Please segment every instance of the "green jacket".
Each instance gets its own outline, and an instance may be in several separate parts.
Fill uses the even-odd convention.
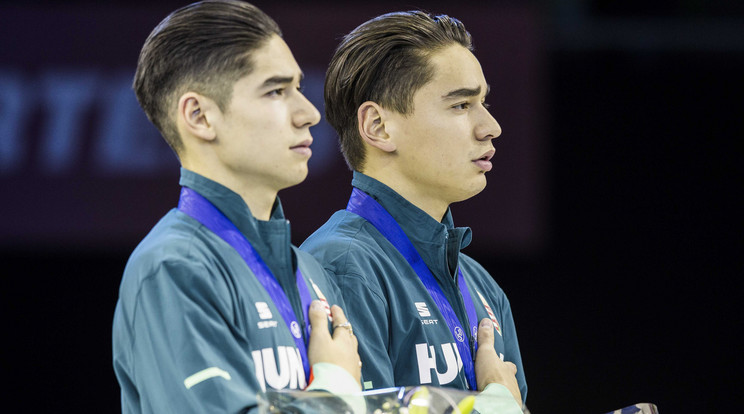
[[[306,384],[302,363],[293,337],[269,295],[237,252],[223,240],[189,216],[174,208],[162,218],[132,253],[124,272],[113,324],[113,359],[115,373],[120,384],[123,413],[243,412],[255,409],[257,394],[266,389],[303,389]],[[181,185],[195,190],[217,207],[241,232],[267,264],[287,295],[300,325],[304,325],[295,272],[298,265],[314,300],[321,291],[330,304],[343,305],[337,289],[328,279],[322,267],[309,255],[290,245],[290,228],[277,198],[270,221],[256,220],[240,196],[224,186],[182,168]]]
[[[347,304],[345,313],[353,324],[363,364],[362,372],[364,389],[427,384],[467,389],[467,382],[451,332],[425,287],[403,256],[368,221],[353,213],[343,210],[337,212],[301,245],[301,249],[311,253],[318,259],[336,282]],[[495,335],[495,348],[504,360],[513,362],[518,368],[517,377],[522,397],[526,399],[527,389],[514,322],[507,297],[489,273],[473,259],[459,251],[471,242],[470,228],[455,228],[449,209],[441,223],[435,220],[385,185],[356,171],[351,184],[373,197],[385,208],[401,227],[432,272],[463,326],[468,327],[467,315],[456,281],[458,265],[463,273],[475,306],[478,320],[488,317],[487,304],[498,322],[498,329]]]

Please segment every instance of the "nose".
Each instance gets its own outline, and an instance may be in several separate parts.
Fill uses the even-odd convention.
[[[293,113],[293,120],[294,126],[298,128],[309,127],[316,125],[320,120],[320,114],[318,110],[302,93],[298,92],[298,102],[296,110]]]
[[[482,141],[494,139],[500,136],[502,132],[500,125],[485,107],[482,110],[482,117],[478,123],[475,131],[476,137],[479,141]]]

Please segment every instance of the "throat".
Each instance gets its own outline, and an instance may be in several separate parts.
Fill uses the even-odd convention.
[[[407,180],[403,179],[400,173],[395,172],[392,167],[387,169],[377,169],[373,171],[367,170],[362,173],[388,186],[401,196],[440,223],[450,204],[446,201],[437,196],[421,190],[421,186],[416,183],[412,183]]]
[[[275,193],[272,195],[267,195],[263,197],[249,196],[241,195],[244,201],[250,210],[251,214],[258,220],[267,221],[270,219],[277,194]]]

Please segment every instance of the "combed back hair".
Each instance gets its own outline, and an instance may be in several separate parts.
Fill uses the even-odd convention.
[[[182,94],[191,91],[207,96],[224,112],[232,98],[234,84],[253,70],[252,52],[262,47],[274,35],[281,36],[281,31],[273,19],[251,4],[235,0],[208,0],[191,4],[175,11],[165,18],[152,32],[146,40],[140,54],[133,84],[133,88],[140,104],[149,119],[159,130],[167,142],[179,157],[184,146],[177,130],[175,119],[178,101]]]
[[[472,51],[472,43],[470,34],[458,19],[445,15],[433,16],[420,10],[385,14],[364,23],[345,36],[335,52],[326,74],[324,94],[326,118],[339,135],[341,150],[350,169],[359,171],[364,167],[365,151],[362,139],[358,132],[357,111],[363,102],[372,101],[387,109],[406,115],[413,113],[413,98],[415,93],[433,78],[434,70],[429,61],[433,54],[454,44],[458,44]]]

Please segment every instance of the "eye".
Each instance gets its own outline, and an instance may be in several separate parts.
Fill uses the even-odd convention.
[[[453,109],[462,110],[466,110],[470,108],[470,103],[468,102],[463,102],[452,106]]]
[[[303,94],[304,94],[305,90],[305,89],[304,85],[298,85],[296,89],[297,89],[297,91]]]
[[[482,101],[482,105],[485,109],[489,109],[491,105],[488,103],[484,101],[483,103]]]
[[[277,88],[266,93],[267,96],[283,96],[285,92],[284,88]]]

